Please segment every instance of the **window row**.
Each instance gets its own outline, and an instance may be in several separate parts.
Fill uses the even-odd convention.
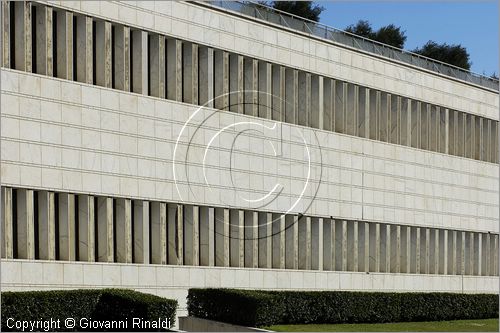
[[[3,66],[21,70],[163,98],[306,126],[397,144],[490,162],[498,163],[498,121],[430,104],[283,66],[129,27],[30,2],[2,2],[4,41]]]
[[[2,187],[2,258],[109,262],[182,265],[343,271],[431,274],[498,275],[498,235],[494,234],[398,225],[255,211],[85,195]]]

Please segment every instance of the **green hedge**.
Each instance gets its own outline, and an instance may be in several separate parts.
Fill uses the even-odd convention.
[[[190,289],[187,300],[189,315],[192,316],[247,326],[265,326],[281,324],[336,323],[372,323],[418,321],[429,321],[494,318],[498,317],[498,295],[492,294],[419,293],[350,292],[338,291],[304,292],[298,291],[253,291],[229,289]]]
[[[277,298],[270,294],[256,291],[252,291],[225,289],[190,289],[188,293],[187,302],[189,315],[202,318],[248,326],[257,326],[275,322],[276,318],[284,316],[282,304]]]
[[[135,291],[123,289],[92,289],[88,290],[60,290],[16,292],[1,292],[1,315],[2,319],[1,326],[2,331],[11,331],[16,329],[7,327],[7,318],[18,320],[32,321],[54,319],[60,319],[61,324],[59,331],[85,331],[78,325],[71,329],[67,329],[63,323],[66,318],[74,318],[77,323],[83,318],[99,321],[127,320],[127,330],[132,331],[132,318],[142,318],[146,321],[156,321],[160,318],[169,318],[171,326],[174,324],[177,305],[177,301]],[[101,331],[104,329],[100,328],[93,331]],[[147,332],[152,329],[142,329]]]

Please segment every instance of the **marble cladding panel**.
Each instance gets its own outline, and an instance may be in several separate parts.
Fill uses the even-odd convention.
[[[222,206],[271,211],[287,211],[309,215],[471,230],[498,231],[498,164],[489,163],[324,131],[226,112],[134,94],[10,70],[2,70],[2,100],[11,103],[2,113],[2,185],[40,188],[53,190],[169,201],[180,201],[202,205]],[[19,112],[19,105],[37,105],[30,111]],[[42,93],[40,87],[49,86],[60,92]]]

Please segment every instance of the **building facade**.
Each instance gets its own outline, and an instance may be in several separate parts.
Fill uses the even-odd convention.
[[[2,1],[1,138],[2,267],[1,280],[3,290],[115,287],[126,287],[180,300],[179,316],[185,314],[188,287],[227,287],[265,289],[483,292],[498,293],[498,107],[498,83],[445,74],[319,36],[237,11],[197,2],[139,1]]]

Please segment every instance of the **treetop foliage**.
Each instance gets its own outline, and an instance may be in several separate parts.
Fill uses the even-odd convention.
[[[439,44],[437,42],[429,40],[424,46],[412,50],[412,52],[468,70],[470,70],[471,66],[470,56],[465,47],[460,44],[450,44],[445,43]],[[360,20],[356,23],[345,28],[345,31],[360,36],[386,44],[398,48],[403,49],[407,38],[405,30],[398,26],[391,24],[381,27],[377,30],[373,29],[369,21],[365,20]],[[320,14],[326,9],[312,1],[273,1],[259,0],[258,4],[264,5],[311,20],[318,22]],[[495,73],[490,77],[495,78]]]
[[[446,43],[439,44],[434,41],[428,41],[423,47],[412,50],[412,52],[433,59],[465,69],[470,71],[471,65],[470,56],[465,47],[459,44],[450,45]],[[404,48],[404,45],[407,38],[404,31],[401,28],[391,24],[382,27],[376,31],[374,31],[370,23],[365,20],[359,20],[356,24],[348,26],[345,31],[367,38],[402,49]]]
[[[318,22],[320,14],[324,11],[324,7],[316,4],[312,1],[275,1],[267,2],[266,0],[265,4],[279,10],[299,16],[313,21]]]
[[[469,70],[472,64],[469,58],[470,56],[465,47],[459,44],[454,44],[450,45],[446,43],[439,44],[434,41],[428,41],[423,47],[414,49],[412,52],[434,59],[459,67]]]
[[[405,42],[407,38],[404,31],[399,27],[392,24],[382,27],[376,31],[374,31],[371,25],[368,21],[364,20],[359,20],[356,24],[346,27],[345,31],[351,33],[380,42],[386,44],[399,48],[403,48]]]

